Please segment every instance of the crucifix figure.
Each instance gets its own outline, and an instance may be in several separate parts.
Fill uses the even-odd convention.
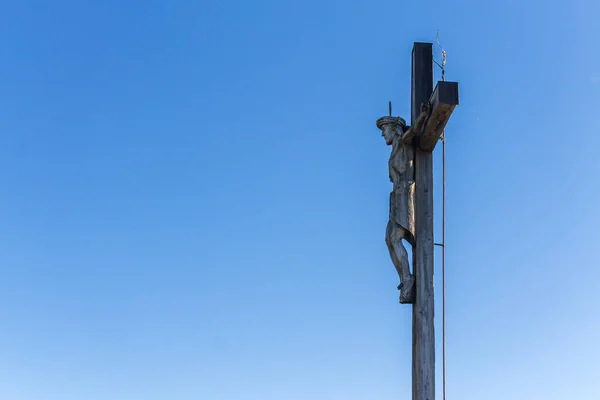
[[[376,121],[377,127],[381,129],[386,145],[392,146],[391,154],[389,160],[389,176],[394,188],[390,194],[389,211],[389,219],[386,230],[385,239],[392,261],[400,279],[398,287],[400,291],[400,303],[406,304],[414,302],[414,277],[410,270],[407,251],[402,240],[407,241],[411,246],[415,246],[414,227],[414,191],[415,187],[414,164],[414,150],[412,140],[416,133],[418,134],[422,128],[429,110],[429,104],[422,104],[420,114],[414,126],[408,128],[403,118],[397,117],[383,117]]]
[[[390,116],[377,119],[377,126],[381,131],[387,145],[392,146],[389,162],[389,173],[393,188],[390,197],[389,221],[386,230],[386,242],[391,258],[400,278],[400,303],[412,303],[412,400],[435,400],[435,353],[433,263],[434,248],[433,225],[433,151],[458,101],[458,83],[442,81],[433,89],[433,56],[431,43],[415,43],[412,51],[411,127],[407,128],[404,118]],[[412,247],[413,260],[411,273],[408,260],[408,253],[403,243],[405,239]]]

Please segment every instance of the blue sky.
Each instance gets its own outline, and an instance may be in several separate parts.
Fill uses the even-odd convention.
[[[0,398],[9,400],[390,399],[410,398],[410,308],[397,304],[397,279],[384,243],[389,189],[386,146],[374,124],[393,100],[395,114],[409,115],[410,53],[413,41],[434,41],[437,29],[448,54],[447,79],[460,81],[461,103],[447,128],[447,285],[448,399],[598,399],[600,305],[598,254],[600,213],[597,114],[600,107],[600,53],[598,49],[600,7],[593,1],[416,2],[384,1],[107,1],[5,2],[0,8],[0,377]],[[440,154],[436,150],[436,208],[439,212]],[[438,300],[437,333],[441,332]]]

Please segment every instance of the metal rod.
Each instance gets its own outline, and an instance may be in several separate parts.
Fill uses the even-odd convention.
[[[442,322],[442,355],[443,377],[443,400],[446,400],[446,322],[445,279],[445,231],[446,209],[446,142],[445,131],[442,134],[442,181],[442,247]]]
[[[445,270],[445,251],[446,211],[446,142],[445,129],[442,133],[442,247],[442,328],[442,357],[443,375],[442,379],[443,393],[443,400],[446,400],[446,293]],[[446,51],[441,46],[439,42],[439,29],[437,32],[436,40],[442,51],[441,79],[445,82]]]

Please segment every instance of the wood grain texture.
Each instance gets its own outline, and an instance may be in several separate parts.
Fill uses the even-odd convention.
[[[435,400],[435,341],[434,318],[434,297],[433,276],[434,270],[433,213],[433,156],[431,152],[415,149],[415,248],[413,255],[416,296],[413,306],[412,323],[413,334],[412,395],[412,400]],[[415,123],[419,114],[421,104],[428,102],[433,90],[433,59],[431,43],[415,43],[413,48],[412,59],[411,114],[412,123]]]
[[[405,304],[413,303],[414,296],[414,277],[410,274],[410,269],[408,253],[402,240],[407,240],[410,246],[414,246],[414,148],[412,141],[406,142],[402,140],[402,135],[406,128],[405,120],[399,117],[385,116],[377,120],[376,125],[380,129],[387,145],[393,147],[388,162],[390,180],[393,184],[390,200],[389,218],[386,230],[385,241],[389,251],[391,259],[398,273],[400,281],[398,288],[400,292],[399,302]]]
[[[418,147],[424,151],[433,151],[451,115],[458,103],[458,82],[439,81],[429,100],[430,108],[430,112],[422,132],[418,139]]]

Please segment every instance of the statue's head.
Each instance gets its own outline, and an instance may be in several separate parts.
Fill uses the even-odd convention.
[[[400,137],[406,129],[406,124],[405,120],[400,117],[393,117],[387,116],[381,118],[377,120],[376,124],[378,128],[382,130],[382,135],[384,138],[387,145],[392,145],[395,138]]]

